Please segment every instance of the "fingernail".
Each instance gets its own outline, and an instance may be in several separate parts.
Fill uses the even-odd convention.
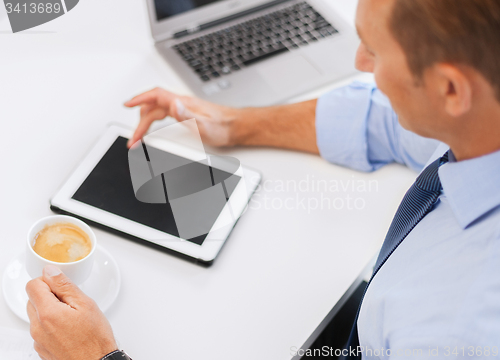
[[[185,108],[182,102],[178,99],[176,99],[175,102],[177,110],[177,114],[180,116],[184,114],[185,110]]]
[[[45,275],[49,277],[57,276],[57,275],[61,274],[61,270],[55,266],[51,265],[46,265],[43,270]]]
[[[129,149],[132,150],[137,148],[141,144],[140,140],[138,140],[134,142],[133,143],[131,139],[129,146]]]

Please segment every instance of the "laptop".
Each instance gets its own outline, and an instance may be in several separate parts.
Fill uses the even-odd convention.
[[[231,106],[263,106],[281,103],[290,98],[355,73],[354,60],[359,40],[354,30],[323,0],[147,0],[149,20],[156,48],[197,96],[216,103]]]

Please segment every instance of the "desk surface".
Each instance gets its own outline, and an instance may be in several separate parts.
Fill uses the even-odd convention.
[[[264,182],[213,266],[207,269],[105,232],[95,229],[100,244],[114,255],[122,272],[122,287],[117,301],[107,314],[122,348],[126,349],[134,359],[152,359],[160,352],[165,359],[235,359],[291,359],[290,348],[302,344],[377,251],[402,196],[415,177],[414,173],[398,165],[391,165],[373,174],[364,174],[329,164],[317,156],[290,151],[261,148],[236,148],[222,151],[213,148],[209,151],[237,156],[243,163],[262,171]],[[139,92],[158,86],[184,93],[190,92],[155,51],[149,33],[144,2],[137,0],[85,0],[64,17],[25,33],[12,35],[5,17],[0,16],[0,66],[1,186],[0,271],[16,255],[23,251],[25,237],[30,225],[40,218],[51,214],[48,200],[111,121],[132,127],[138,122],[138,111],[123,108],[122,103]],[[28,326],[10,312],[4,300],[0,296],[0,326],[27,330]],[[353,23],[355,2],[332,0],[331,4]],[[302,98],[313,97],[326,90],[321,89]]]

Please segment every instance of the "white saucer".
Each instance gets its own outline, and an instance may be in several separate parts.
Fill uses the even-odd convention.
[[[95,262],[90,276],[88,280],[79,286],[86,294],[96,301],[99,307],[103,312],[107,311],[116,299],[119,292],[121,280],[120,272],[116,262],[112,255],[98,245],[95,254]],[[28,299],[25,289],[27,282],[31,280],[25,269],[25,253],[23,252],[13,259],[6,268],[3,274],[2,288],[4,297],[9,308],[18,316],[27,322],[29,322],[26,310]]]

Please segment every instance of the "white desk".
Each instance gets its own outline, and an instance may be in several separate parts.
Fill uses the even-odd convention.
[[[300,346],[342,295],[380,246],[399,201],[415,177],[414,173],[400,166],[391,165],[373,174],[363,174],[329,164],[317,156],[282,150],[238,148],[224,151],[240,159],[243,163],[261,170],[266,186],[257,193],[248,212],[242,217],[213,267],[207,269],[96,229],[100,244],[114,254],[122,273],[122,287],[118,300],[107,314],[122,348],[126,349],[134,359],[154,359],[159,354],[166,359],[289,359],[291,346]],[[23,250],[27,230],[37,219],[51,214],[47,201],[111,121],[133,127],[138,121],[138,111],[123,108],[121,104],[135,94],[157,86],[188,93],[185,86],[152,48],[143,0],[82,0],[75,9],[60,19],[23,33],[12,35],[5,17],[0,18],[0,150],[1,156],[0,265],[1,271],[12,258]],[[0,326],[27,330],[29,326],[14,316],[0,296]],[[352,22],[355,2],[330,0]],[[329,198],[336,208],[313,209],[314,203],[321,202],[321,196]],[[312,186],[324,188],[324,180],[328,182],[328,189],[312,190]],[[292,182],[301,187],[302,191],[294,191]]]

